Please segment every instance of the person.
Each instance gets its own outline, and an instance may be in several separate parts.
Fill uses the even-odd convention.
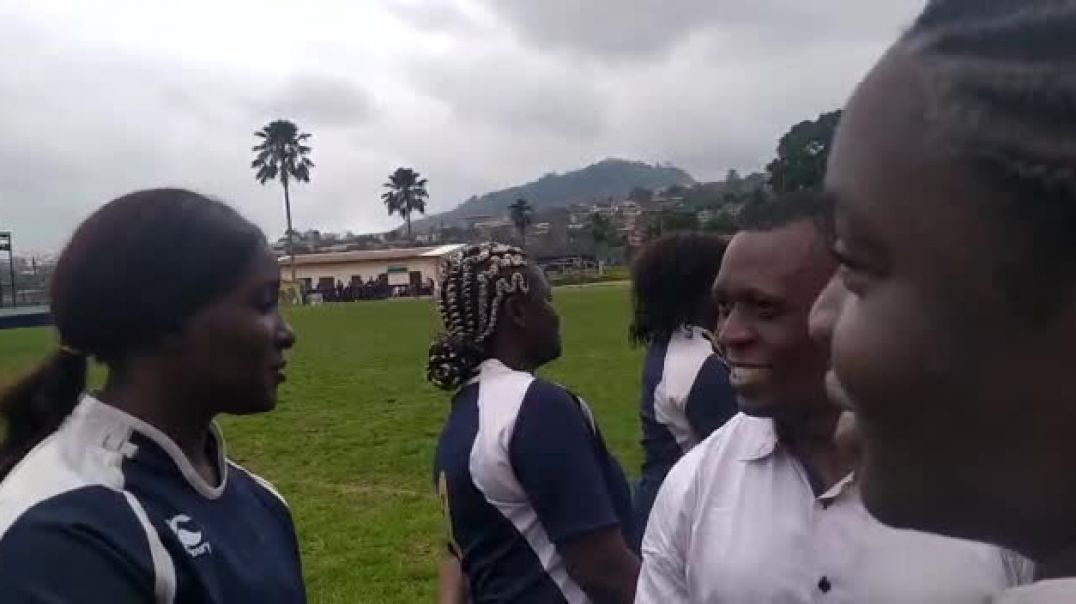
[[[713,289],[720,308],[717,337],[730,365],[730,377],[741,412],[682,458],[669,474],[656,500],[642,546],[643,560],[637,603],[705,602],[710,603],[778,602],[791,604],[821,601],[936,604],[980,603],[1012,585],[1030,580],[1032,570],[1026,561],[992,546],[886,527],[867,514],[858,495],[854,451],[841,446],[834,436],[841,410],[826,397],[827,350],[808,335],[808,318],[812,303],[830,279],[836,264],[828,251],[823,230],[826,204],[819,196],[806,193],[777,198],[744,216],[745,228],[731,240]]]
[[[278,311],[279,269],[260,230],[224,204],[182,189],[136,191],[106,204],[80,225],[58,260],[52,284],[52,313],[62,346],[0,397],[0,412],[8,429],[0,450],[0,588],[4,601],[27,603],[121,602],[305,602],[305,594],[296,535],[287,505],[269,483],[228,460],[215,415],[264,413],[275,407],[277,387],[284,380],[285,354],[296,338]],[[89,358],[98,360],[108,369],[102,390],[84,394]]]
[[[433,477],[445,514],[448,548],[441,565],[439,592],[443,602],[505,602],[516,604],[558,602],[631,603],[638,572],[638,561],[625,544],[631,517],[630,489],[619,465],[609,453],[590,410],[578,397],[558,386],[533,376],[535,370],[560,356],[559,320],[545,276],[519,248],[493,243],[468,246],[445,259],[438,308],[446,331],[431,344],[427,377],[436,386],[454,393],[450,412],[438,441]]]
[[[643,462],[641,476],[634,498],[634,533],[631,546],[638,551],[654,499],[667,473],[683,454],[707,437],[736,413],[735,394],[729,383],[727,367],[714,349],[712,330],[716,322],[717,310],[711,294],[711,287],[720,267],[725,245],[721,239],[706,234],[686,233],[664,236],[647,245],[632,265],[632,293],[634,317],[629,332],[632,343],[646,346],[642,375],[641,412]]]
[[[869,511],[891,525],[992,542],[1020,551],[1036,561],[1043,577],[1061,579],[1015,590],[1006,602],[1076,602],[1076,380],[1076,137],[1076,74],[1070,69],[1076,57],[1076,3],[1044,0],[935,0],[877,64],[851,97],[835,139],[825,184],[835,201],[834,253],[842,260],[839,276],[816,306],[816,332],[832,345],[831,393],[854,408],[864,450],[862,493]]]

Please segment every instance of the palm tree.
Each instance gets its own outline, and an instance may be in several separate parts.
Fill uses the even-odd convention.
[[[298,126],[291,121],[279,119],[271,122],[255,133],[262,141],[251,149],[257,153],[250,167],[257,169],[256,180],[263,185],[270,180],[279,179],[283,186],[287,224],[287,249],[291,270],[291,281],[295,282],[296,278],[294,245],[294,233],[291,216],[289,186],[289,181],[310,182],[310,169],[315,165],[307,156],[312,149],[303,143],[312,136],[308,133],[300,133]]]
[[[521,240],[521,247],[526,247],[526,229],[532,223],[533,217],[533,209],[530,203],[526,199],[520,198],[515,201],[509,208],[511,213],[511,219],[516,228],[519,233]]]
[[[589,227],[590,233],[594,246],[594,253],[598,260],[599,264],[599,274],[602,274],[602,263],[605,249],[607,244],[611,243],[614,239],[616,234],[615,228],[609,218],[598,212],[593,212],[590,217],[590,223]]]
[[[420,177],[419,173],[409,168],[399,167],[389,177],[389,181],[382,186],[389,189],[381,197],[387,208],[389,215],[398,214],[406,220],[408,240],[411,240],[412,233],[411,224],[411,214],[416,211],[424,215],[428,193],[426,189],[427,180]]]

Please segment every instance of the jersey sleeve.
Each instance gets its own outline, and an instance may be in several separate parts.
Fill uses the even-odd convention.
[[[729,382],[728,370],[717,355],[710,355],[700,368],[685,404],[685,414],[695,434],[697,442],[701,442],[735,415],[738,411],[736,395]]]
[[[561,388],[535,379],[528,390],[518,416],[509,448],[510,460],[514,471],[551,540],[558,545],[572,538],[606,528],[618,526],[620,522],[607,489],[599,458],[596,430],[590,417],[573,397]]]
[[[687,580],[687,549],[695,507],[695,475],[702,457],[703,447],[696,447],[679,461],[668,474],[653,505],[641,547],[642,563],[635,604],[662,604],[668,602],[690,602]]]
[[[3,600],[28,604],[60,604],[90,602],[153,602],[154,584],[150,572],[110,539],[85,526],[54,523],[18,522],[0,540],[0,592]]]

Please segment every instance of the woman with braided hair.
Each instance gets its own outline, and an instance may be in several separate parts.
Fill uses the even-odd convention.
[[[860,483],[867,508],[887,524],[1002,544],[1036,560],[1041,576],[1069,577],[1014,590],[1001,602],[1076,602],[1076,0],[935,0],[865,79],[849,102],[834,142],[825,184],[835,199],[834,251],[843,266],[815,306],[812,331],[832,346],[831,396],[854,408],[865,454]]]
[[[438,387],[456,393],[437,447],[434,478],[445,516],[448,550],[441,565],[439,591],[442,602],[526,603],[627,603],[633,601],[639,563],[626,544],[631,518],[630,490],[620,466],[608,451],[591,413],[583,401],[559,386],[534,377],[535,370],[560,356],[559,318],[551,302],[551,289],[543,274],[519,248],[493,243],[469,246],[446,260],[437,304],[446,331],[431,344],[427,378]]]

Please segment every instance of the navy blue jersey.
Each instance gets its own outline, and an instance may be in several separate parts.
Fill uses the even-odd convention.
[[[586,404],[562,388],[509,368],[494,359],[482,364],[479,378],[458,392],[438,443],[434,476],[444,508],[451,546],[460,557],[474,603],[588,603],[588,598],[567,572],[557,546],[598,530],[619,527],[627,539],[631,517],[630,488],[618,463],[609,453]]]
[[[686,326],[675,331],[668,341],[652,343],[648,346],[643,369],[641,400],[642,443],[644,458],[640,481],[635,496],[635,533],[631,542],[637,552],[655,498],[668,472],[682,456],[737,413],[736,395],[729,382],[728,369],[714,350],[710,333],[700,327]]]
[[[298,548],[288,506],[267,482],[226,460],[223,441],[214,427],[212,440],[222,481],[218,486],[209,485],[194,469],[172,440],[153,427],[117,409],[86,396],[60,428],[27,455],[0,484],[0,599],[6,602],[62,604],[80,602],[136,603],[300,603],[306,601]]]

